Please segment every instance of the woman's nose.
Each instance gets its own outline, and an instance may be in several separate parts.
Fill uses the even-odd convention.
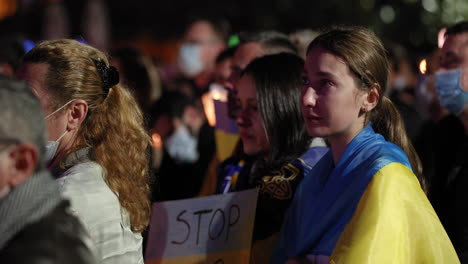
[[[245,108],[239,108],[238,111],[236,119],[236,124],[239,126],[245,126],[249,125],[250,121],[248,120],[250,120],[248,116],[247,112]]]
[[[307,87],[303,93],[302,98],[302,103],[304,106],[311,107],[315,107],[317,100],[317,95],[315,91],[312,87]]]

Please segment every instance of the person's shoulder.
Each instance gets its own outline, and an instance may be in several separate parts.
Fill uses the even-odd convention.
[[[396,161],[385,166],[375,174],[361,198],[352,218],[341,235],[333,253],[332,259],[338,263],[407,263],[408,258],[418,263],[459,263],[454,249],[444,229],[415,176],[409,168]]]
[[[97,162],[85,162],[76,165],[67,170],[62,177],[58,179],[61,191],[64,197],[70,200],[73,213],[81,219],[85,224],[87,228],[91,227],[91,220],[100,215],[102,216],[102,211],[98,208],[118,208],[119,204],[117,196],[112,191],[104,180],[105,177],[103,168]]]
[[[27,226],[16,235],[10,242],[0,253],[0,257],[3,263],[96,263],[95,257],[90,249],[91,245],[91,241],[80,221],[69,212],[69,205],[68,201],[62,201],[53,211],[43,218],[38,221]]]
[[[71,167],[63,173],[63,177],[75,175],[83,175],[83,177],[89,178],[99,176],[101,175],[103,171],[103,167],[99,164],[97,162],[91,161],[87,161],[89,162],[83,162],[75,165]]]
[[[106,186],[104,179],[105,175],[105,171],[102,166],[95,162],[90,161],[77,164],[67,170],[62,174],[58,180],[60,184],[65,192],[74,191],[72,192],[88,193],[94,191],[92,190],[100,189]]]
[[[326,153],[330,151],[330,149],[326,146],[313,146],[308,149],[304,154],[297,158],[298,163],[299,162],[306,167],[310,169],[314,166],[316,165],[316,164]]]
[[[374,163],[377,162],[381,163],[382,162],[390,163],[395,162],[401,163],[405,165],[410,167],[409,159],[404,151],[397,145],[393,143],[388,141],[382,140],[369,145],[368,149],[372,154],[374,158]]]

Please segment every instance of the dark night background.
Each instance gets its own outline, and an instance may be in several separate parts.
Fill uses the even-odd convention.
[[[415,61],[424,56],[437,46],[437,33],[440,28],[468,18],[468,1],[464,0],[343,0],[328,0],[324,1],[304,0],[193,0],[152,1],[144,0],[106,0],[112,31],[111,35],[113,44],[131,42],[150,53],[165,60],[169,59],[161,50],[169,50],[181,35],[188,20],[193,17],[207,15],[225,17],[231,24],[233,33],[244,30],[274,29],[289,33],[297,29],[309,28],[315,29],[332,24],[354,24],[370,27],[388,44],[398,43],[407,49],[407,55]],[[2,19],[1,28],[2,32],[17,31],[24,33],[27,37],[36,40],[40,40],[42,11],[47,4],[58,1],[4,0],[0,2],[0,8],[7,3],[16,2],[16,8],[12,15]],[[81,35],[81,24],[82,14],[86,1],[65,0],[71,26],[73,38]]]

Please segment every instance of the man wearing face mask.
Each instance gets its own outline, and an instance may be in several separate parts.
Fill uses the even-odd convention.
[[[202,19],[197,19],[190,23],[184,35],[182,44],[179,51],[178,65],[183,75],[188,78],[193,80],[197,89],[196,94],[200,95],[208,90],[208,85],[212,82],[214,77],[215,63],[216,58],[221,51],[226,47],[226,41],[228,36],[229,26],[226,21],[213,19],[204,18]]]
[[[29,87],[24,83],[15,80],[2,77],[0,81],[0,104],[3,108],[0,112],[0,173],[0,259],[2,263],[97,263],[89,247],[91,241],[82,225],[70,212],[70,203],[60,196],[58,184],[46,169],[44,152],[45,146],[45,124],[39,101],[35,97]]]
[[[155,119],[152,123],[153,132],[159,134],[162,140],[163,146],[163,154],[160,166],[157,169],[157,181],[155,185],[157,189],[153,191],[153,201],[175,200],[180,199],[191,198],[198,195],[200,191],[207,174],[210,163],[213,159],[216,151],[216,146],[213,127],[209,126],[201,110],[192,99],[178,92],[169,92],[164,94],[154,107],[151,116]]]
[[[431,200],[457,252],[462,263],[468,263],[468,142],[468,20],[457,24],[447,29],[445,36],[445,40],[442,50],[441,70],[435,74],[435,87],[440,104],[444,108],[448,110],[451,114],[439,121],[439,129],[436,133],[440,144],[436,151],[436,175],[435,180],[432,184]]]

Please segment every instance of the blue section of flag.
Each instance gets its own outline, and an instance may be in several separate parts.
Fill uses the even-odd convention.
[[[352,217],[363,193],[374,175],[387,164],[397,162],[411,168],[410,164],[404,152],[397,146],[387,141],[379,134],[375,133],[369,124],[356,136],[348,146],[335,167],[331,151],[327,153],[310,172],[299,186],[287,215],[280,236],[278,246],[270,263],[283,263],[290,257],[312,254],[331,256],[335,246],[345,227]]]
[[[219,130],[223,131],[227,133],[234,134],[234,135],[238,133],[238,129],[236,125],[235,120],[229,118],[228,113],[227,103],[226,102],[222,102],[218,100],[214,100],[214,105],[216,120],[216,129]]]
[[[317,147],[312,147],[307,150],[299,159],[304,166],[303,165],[303,170],[304,176],[308,174],[312,168],[312,167],[316,165],[319,161],[329,150],[329,148],[327,147],[315,146]]]

